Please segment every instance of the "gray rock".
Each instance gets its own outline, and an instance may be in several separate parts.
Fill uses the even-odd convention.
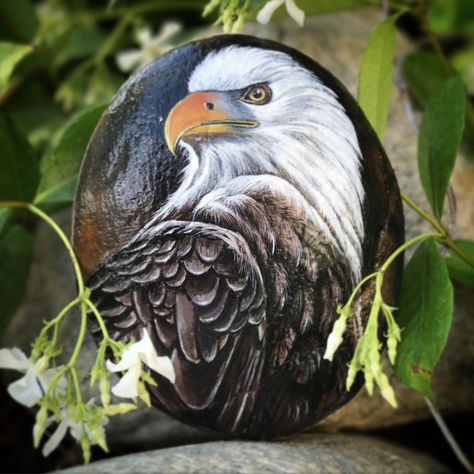
[[[275,23],[265,26],[247,25],[246,32],[280,41],[301,50],[335,73],[355,95],[360,56],[364,45],[371,31],[381,20],[380,12],[373,10],[363,10],[311,19],[303,30],[291,21]],[[9,326],[2,334],[1,347],[19,346],[27,350],[40,329],[41,321],[53,317],[64,305],[75,297],[74,277],[67,254],[58,239],[44,226],[40,224],[35,247],[35,257],[25,299]],[[456,288],[456,307],[453,326],[446,350],[433,377],[433,386],[438,405],[444,413],[461,413],[471,411],[474,404],[474,343],[473,292],[462,288]],[[155,410],[144,409],[112,419],[108,432],[110,445],[118,448],[149,449],[187,442],[216,439],[215,435],[186,426]],[[319,426],[366,429],[402,424],[430,416],[422,397],[402,385],[395,384],[400,408],[394,411],[377,395],[369,397],[364,390],[349,404],[323,421]],[[416,136],[406,119],[400,93],[395,89],[384,145],[398,176],[401,189],[405,191],[416,201],[428,208],[418,179],[416,159]],[[452,182],[458,197],[458,235],[474,239],[474,167],[463,160],[458,160]],[[71,351],[77,329],[77,314],[65,320],[61,331],[66,356]],[[429,225],[410,210],[406,210],[407,237],[429,229]],[[96,354],[95,343],[89,338],[80,358],[83,369],[89,368]],[[63,228],[69,228],[70,212],[66,211],[56,216]],[[400,38],[398,51],[405,53],[411,46]],[[218,30],[208,30],[206,36],[215,34]]]
[[[178,473],[321,473],[434,473],[449,472],[447,468],[427,456],[393,444],[364,436],[319,434],[319,435],[303,435],[287,441],[267,442],[220,441],[152,451],[117,457],[80,467],[76,467],[58,472],[83,474],[111,472],[116,474],[132,472],[149,473],[155,472]]]

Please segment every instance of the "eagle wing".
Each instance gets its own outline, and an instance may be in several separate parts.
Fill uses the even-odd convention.
[[[101,313],[113,338],[127,340],[139,337],[141,327],[147,327],[159,355],[170,355],[176,374],[176,382],[174,388],[185,406],[202,409],[211,407],[226,373],[226,384],[231,378],[234,390],[228,390],[237,411],[239,403],[235,398],[236,393],[256,392],[252,387],[257,383],[263,360],[263,349],[266,319],[265,310],[266,298],[262,276],[246,242],[241,235],[215,225],[183,221],[168,221],[146,229],[95,273],[88,284],[92,290],[92,299]],[[232,401],[219,399],[221,416],[225,416],[225,409]],[[91,319],[91,330],[100,340],[100,329]],[[230,377],[228,371],[233,371],[236,377]],[[160,390],[165,381],[160,379]],[[238,349],[239,357],[233,357]],[[246,377],[237,377],[241,372]]]

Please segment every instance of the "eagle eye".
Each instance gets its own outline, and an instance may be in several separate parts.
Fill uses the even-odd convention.
[[[256,84],[258,85],[253,85],[248,88],[243,95],[240,100],[247,103],[258,105],[262,105],[266,104],[270,101],[272,96],[272,92],[270,88],[267,84]]]

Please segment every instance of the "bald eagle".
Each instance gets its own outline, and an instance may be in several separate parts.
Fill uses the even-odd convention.
[[[155,404],[183,421],[240,437],[269,438],[304,429],[345,403],[360,388],[360,380],[349,394],[345,389],[347,366],[366,320],[373,288],[369,285],[358,300],[342,346],[332,362],[323,359],[327,338],[337,317],[336,307],[347,299],[358,280],[378,267],[403,240],[403,222],[398,189],[392,170],[380,144],[352,97],[334,77],[308,58],[282,45],[245,36],[224,36],[181,47],[165,56],[123,86],[101,121],[90,144],[81,173],[75,209],[74,242],[95,301],[115,339],[139,338],[144,328],[149,331],[158,354],[170,356],[176,375],[175,385],[156,374],[158,387],[148,387]],[[387,301],[395,304],[401,268],[395,266],[384,289]],[[91,318],[91,331],[100,338],[100,331]],[[180,79],[173,87],[173,76]]]

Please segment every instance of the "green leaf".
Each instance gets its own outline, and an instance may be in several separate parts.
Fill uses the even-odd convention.
[[[18,130],[13,121],[6,117],[0,115],[0,200],[15,200],[31,202],[35,194],[39,179],[39,174],[38,163],[34,151],[23,134]]]
[[[14,121],[20,129],[28,138],[31,144],[35,147],[50,142],[54,132],[60,128],[64,123],[64,118],[58,105],[51,99],[50,94],[45,85],[39,81],[26,81],[9,99],[4,106],[4,110]]]
[[[432,374],[444,349],[451,325],[453,309],[453,291],[445,262],[441,256],[435,242],[430,239],[420,245],[405,269],[397,321],[402,329],[401,340],[398,347],[394,370],[396,377],[402,382],[414,389],[429,397],[433,397],[430,385]]]
[[[413,97],[420,106],[425,107],[433,93],[439,88],[447,77],[442,65],[436,55],[430,52],[419,51],[410,54],[405,57],[402,64],[402,73],[405,80]]]
[[[447,188],[463,133],[465,120],[465,93],[463,84],[460,77],[456,76],[446,80],[430,99],[426,107],[421,123],[418,144],[418,162],[421,182],[435,216],[440,219],[442,215]]]
[[[104,41],[107,37],[107,35],[92,24],[82,24],[74,27],[63,40],[64,44],[59,53],[55,59],[55,67],[60,66],[68,61],[86,58],[95,54]]]
[[[7,224],[9,219],[12,212],[12,210],[7,208],[0,208],[0,236],[4,231],[7,227]]]
[[[0,42],[0,62],[1,66],[0,71],[0,94],[4,91],[8,84],[11,75],[15,67],[28,53],[32,51],[32,47],[28,45],[23,45],[4,42]]]
[[[37,195],[34,202],[38,205],[56,208],[72,202],[74,195],[77,177],[88,142],[105,107],[104,103],[82,110],[68,122],[60,134],[57,141],[52,150],[44,159],[41,168],[42,176]]]
[[[377,27],[371,35],[363,52],[359,75],[358,101],[372,126],[381,140],[383,140],[384,132],[389,109],[393,85],[393,73],[395,53],[396,27],[396,22],[398,18],[403,12],[399,12],[386,20]]]
[[[35,9],[30,0],[0,0],[0,40],[4,40],[16,42],[28,42],[32,41],[37,31],[38,25],[38,21]]]
[[[428,12],[428,19],[433,30],[440,33],[474,33],[474,2],[471,0],[432,0],[430,3],[430,8]]]
[[[25,289],[32,255],[33,241],[33,237],[31,233],[21,226],[16,224],[8,227],[0,235],[0,260],[1,264],[0,269],[0,326],[4,326],[17,307],[23,296]]]
[[[450,251],[446,259],[449,272],[451,278],[468,287],[474,287],[474,268],[466,262],[457,254],[451,250]],[[465,240],[456,240],[455,243],[465,255],[474,261],[474,242]]]

